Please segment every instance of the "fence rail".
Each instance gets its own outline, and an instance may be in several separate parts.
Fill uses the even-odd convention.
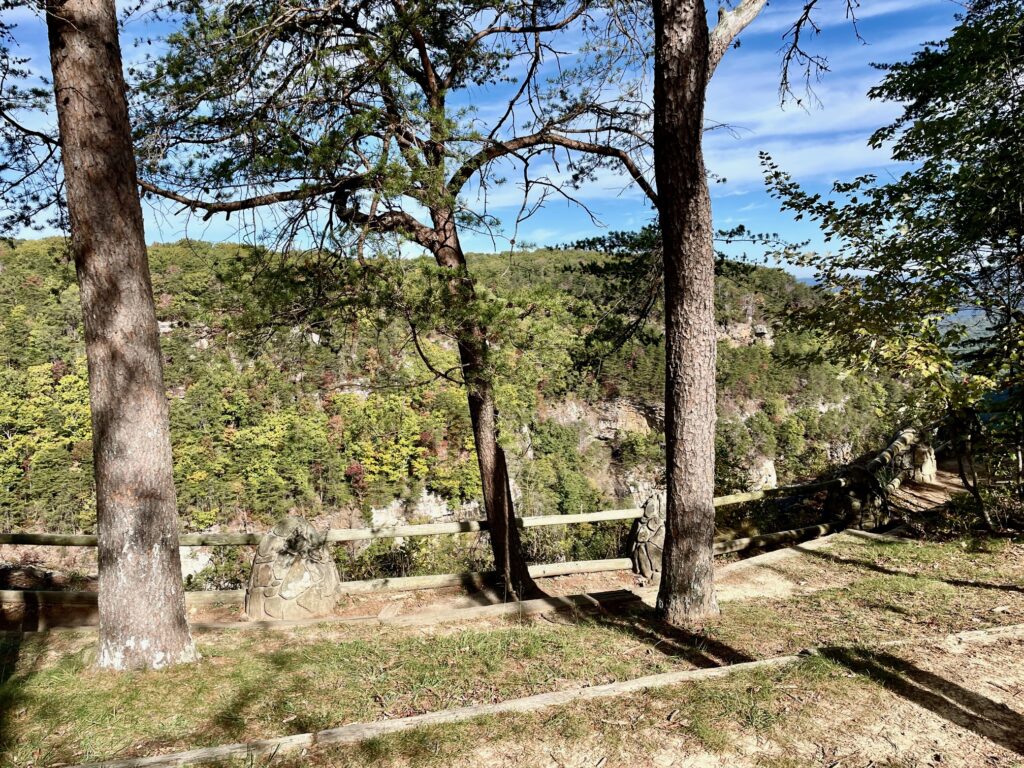
[[[477,588],[496,583],[497,571],[409,576],[399,576],[340,582],[338,594],[354,594],[381,591],[410,591],[454,587]],[[827,523],[791,530],[732,540],[714,542],[714,555],[720,555],[738,552],[775,544],[807,541],[841,530],[842,524]],[[45,606],[43,605],[96,605],[97,593],[90,591],[0,590],[0,604]],[[529,565],[529,573],[536,578],[564,575],[625,571],[632,570],[633,564],[629,558],[603,559]],[[244,597],[245,589],[209,591],[190,591],[185,593],[186,606],[211,605],[240,605]]]
[[[486,520],[464,521],[351,529],[330,529],[326,535],[326,541],[330,543],[376,539],[443,535],[486,531],[488,527]],[[536,516],[515,519],[520,528],[542,527],[637,519],[644,513],[641,508],[626,508],[576,514]],[[811,494],[824,490],[843,487],[847,482],[842,478],[823,482],[729,495],[715,498],[714,505],[719,508],[771,498],[785,498]],[[0,545],[70,546],[83,547],[97,547],[97,536],[85,534],[16,533],[0,533]],[[233,532],[229,533],[197,533],[179,535],[179,545],[184,547],[257,546],[264,533]]]
[[[720,508],[763,500],[804,496],[826,490],[849,488],[852,493],[863,484],[856,477],[865,471],[872,475],[897,462],[898,458],[913,448],[921,438],[923,430],[906,429],[898,433],[886,448],[851,474],[851,467],[841,476],[828,481],[715,497],[713,506]],[[342,582],[338,591],[342,594],[387,590],[413,590],[455,586],[478,587],[497,578],[495,572],[393,577]],[[328,543],[390,538],[445,535],[487,531],[486,520],[465,521],[352,529],[330,529],[325,538]],[[843,529],[849,521],[848,514],[845,522],[830,521],[802,528],[713,543],[715,556],[781,544],[791,544],[817,538]],[[33,590],[0,590],[0,604],[17,603],[39,609],[48,605],[85,605],[95,612],[96,592],[52,592]],[[518,518],[515,523],[521,528],[566,525],[637,519],[643,515],[643,509],[627,508],[568,515],[549,515]],[[610,558],[601,560],[531,564],[528,572],[536,577],[628,570],[634,565],[630,558]],[[0,533],[0,545],[22,545],[95,547],[98,543],[95,534]],[[179,544],[188,547],[219,546],[255,546],[262,540],[263,533],[236,532],[181,534]],[[188,592],[186,603],[240,604],[244,597],[244,589],[212,592]]]

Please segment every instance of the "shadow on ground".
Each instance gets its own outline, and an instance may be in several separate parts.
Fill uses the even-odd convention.
[[[871,571],[885,575],[918,578],[926,578],[933,581],[940,581],[955,587],[998,590],[1011,592],[1024,593],[1024,587],[1014,584],[997,584],[961,579],[945,578],[932,573],[908,571],[886,567],[869,561],[852,558],[845,558],[825,551],[803,548],[798,546],[794,548],[802,554],[811,556],[834,564],[845,565]]]
[[[12,713],[16,711],[22,702],[24,685],[39,669],[45,656],[48,645],[48,638],[42,634],[33,635],[31,647],[27,649],[24,632],[0,632],[0,765],[4,764],[9,750],[13,744],[12,733]]]
[[[654,650],[670,657],[681,658],[699,668],[710,668],[752,661],[754,658],[730,646],[704,634],[681,629],[659,619],[651,607],[644,605],[630,604],[610,608],[594,615],[590,620],[596,624],[610,628],[649,645]]]
[[[873,679],[889,690],[956,725],[969,730],[1017,754],[1024,755],[1024,717],[1013,709],[920,668],[905,660],[887,653],[858,649],[829,648],[822,651],[823,655],[853,672]]]

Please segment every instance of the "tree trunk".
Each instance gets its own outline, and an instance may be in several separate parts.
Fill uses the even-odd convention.
[[[520,531],[515,518],[505,454],[498,441],[497,411],[495,407],[492,384],[486,377],[486,341],[459,339],[460,357],[466,382],[469,405],[480,472],[489,533],[496,569],[501,576],[507,600],[531,599],[544,594],[530,576],[522,545]],[[473,335],[479,333],[474,328]]]
[[[714,258],[710,201],[701,146],[705,94],[708,77],[709,34],[703,0],[654,0],[655,37],[654,142],[665,279],[666,345],[666,419],[667,499],[665,548],[657,608],[660,616],[674,625],[693,625],[719,612],[713,582],[714,494],[714,445],[716,414],[716,335],[714,309]]]
[[[47,22],[73,250],[81,296],[88,365],[97,497],[99,581],[99,666],[113,669],[156,668],[198,658],[186,623],[178,543],[178,526],[166,396],[130,130],[117,29],[114,0],[51,0],[47,7]]]
[[[977,473],[974,464],[970,438],[962,443],[957,453],[958,469],[959,476],[964,487],[968,490],[975,502],[986,528],[990,532],[994,532],[996,527],[986,506],[979,486]]]
[[[485,337],[486,329],[473,322],[460,329],[458,343],[462,372],[466,388],[482,487],[489,534],[496,570],[501,577],[506,599],[511,600],[529,599],[545,595],[530,576],[521,541],[520,530],[516,523],[505,454],[498,440],[498,417],[488,367],[488,345]],[[449,290],[455,302],[472,301],[475,293],[451,210],[433,211],[433,225],[441,243],[435,250],[435,258],[438,264],[457,273],[449,282]]]

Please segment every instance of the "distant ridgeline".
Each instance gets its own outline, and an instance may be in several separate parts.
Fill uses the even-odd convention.
[[[457,506],[477,499],[479,483],[464,395],[459,387],[430,371],[452,369],[456,352],[444,334],[422,326],[414,344],[407,320],[376,306],[349,303],[336,314],[305,315],[294,286],[269,299],[243,268],[255,256],[234,246],[184,242],[149,249],[170,401],[176,478],[183,528],[195,530],[253,522],[264,524],[291,510],[310,517],[347,515],[352,523],[397,499],[420,499],[427,491],[435,503]],[[597,365],[574,353],[605,308],[593,306],[581,286],[597,278],[569,270],[595,255],[570,251],[539,251],[500,256],[471,256],[471,269],[495,313],[511,307],[522,334],[495,341],[503,440],[509,452],[521,515],[571,513],[607,507],[656,480],[662,461],[659,427],[665,378],[661,342],[628,341]],[[902,401],[898,384],[845,374],[824,359],[813,336],[785,326],[786,307],[814,300],[814,290],[777,269],[726,267],[718,279],[718,319],[720,324],[718,478],[721,493],[812,476],[877,444],[894,424],[888,412]],[[0,246],[0,529],[91,532],[95,521],[86,374],[75,273],[59,239]],[[272,318],[279,326],[273,334],[261,325]],[[434,362],[428,369],[416,345]],[[414,273],[417,261],[397,270]]]

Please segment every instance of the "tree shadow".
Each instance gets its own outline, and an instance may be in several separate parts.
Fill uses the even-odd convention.
[[[1024,593],[1024,586],[1013,584],[994,584],[964,579],[944,578],[937,575],[919,573],[886,567],[869,561],[852,558],[845,558],[825,551],[802,548],[798,546],[794,548],[800,552],[834,564],[845,565],[868,570],[885,575],[928,579],[943,582],[952,586],[967,588],[986,589]]]
[[[294,678],[293,672],[297,653],[302,653],[289,647],[263,654],[271,668],[257,678],[239,686],[227,700],[203,722],[198,724],[184,740],[191,744],[222,743],[226,740],[241,741],[247,738],[246,732],[255,717],[253,710],[259,707],[268,707],[277,710],[296,693],[304,690],[305,682]],[[287,726],[284,733],[291,735],[315,731],[324,727],[322,723],[317,722],[306,713],[298,712],[283,721]],[[138,741],[134,748],[141,754],[154,753],[167,745],[163,737],[156,737],[148,742]],[[262,695],[269,689],[275,691],[276,695],[269,699]]]
[[[829,648],[822,651],[822,655],[854,672],[876,680],[887,689],[954,724],[971,731],[1017,754],[1024,755],[1024,716],[1010,708],[925,670],[891,654],[860,649]]]
[[[38,671],[45,657],[49,639],[44,633],[34,634],[33,649],[25,648],[25,634],[20,631],[2,631],[0,635],[0,764],[7,764],[5,760],[14,744],[12,713],[16,711],[21,702],[25,685]]]
[[[460,578],[460,587],[465,593],[465,599],[467,603],[483,606],[503,603],[509,601],[504,591],[502,580],[492,573],[463,573]]]
[[[619,606],[610,606],[586,618],[597,625],[612,629],[648,645],[666,656],[683,659],[699,668],[711,668],[753,661],[754,658],[706,634],[676,627],[658,618],[652,608],[643,604],[630,603]]]

